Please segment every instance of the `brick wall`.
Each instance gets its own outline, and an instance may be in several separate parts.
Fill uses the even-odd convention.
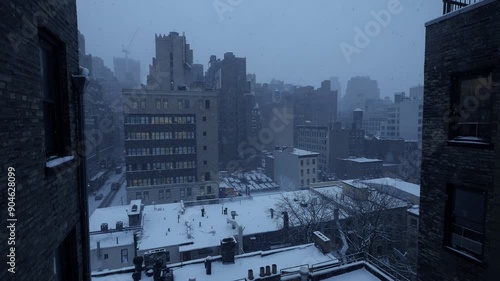
[[[25,1],[1,1],[0,6],[0,166],[0,181],[2,186],[0,194],[1,224],[0,238],[2,250],[0,280],[57,280],[54,271],[54,253],[71,230],[75,230],[77,238],[77,254],[74,258],[77,262],[79,280],[86,280],[83,273],[83,244],[82,227],[80,217],[78,174],[77,169],[79,158],[77,157],[62,169],[54,169],[55,174],[47,173],[44,140],[43,96],[41,84],[38,27],[44,27],[66,45],[66,65],[61,65],[67,79],[62,90],[69,100],[69,118],[71,150],[75,156],[78,136],[75,97],[76,93],[71,90],[70,74],[78,72],[78,48],[76,6],[75,0],[56,1],[52,0],[27,0]],[[7,218],[7,199],[6,176],[8,167],[14,167],[16,171],[16,273],[12,274],[6,271],[6,255],[4,250],[7,245],[7,232],[4,224]]]
[[[498,130],[500,106],[500,16],[496,11],[500,11],[500,1],[485,1],[458,12],[446,15],[439,20],[427,24],[425,58],[425,77],[423,146],[421,184],[418,275],[420,280],[489,280],[500,274],[498,255],[500,251],[500,238],[499,195],[500,191],[499,154],[500,139]],[[447,143],[449,126],[446,113],[450,111],[452,81],[451,74],[458,72],[463,72],[492,66],[497,68],[493,72],[492,103],[492,138],[493,148],[485,148],[469,146],[454,146]],[[446,182],[474,187],[487,193],[486,223],[483,262],[476,262],[471,259],[448,250],[443,245],[445,221]]]

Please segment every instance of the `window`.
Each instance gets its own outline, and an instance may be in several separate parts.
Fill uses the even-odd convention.
[[[445,241],[447,246],[460,252],[463,252],[478,259],[481,259],[483,252],[484,229],[485,223],[485,213],[486,193],[484,192],[457,186],[449,185],[447,191],[448,198],[446,204],[446,228]]]
[[[180,188],[180,197],[184,197],[185,195],[185,188]]]
[[[204,176],[205,180],[206,181],[210,181],[211,179],[210,173],[208,172],[206,172]]]
[[[54,254],[54,273],[56,276],[56,280],[60,281],[69,280],[79,280],[79,273],[77,262],[74,258],[78,255],[77,252],[77,244],[78,246],[76,231],[74,228],[72,230],[60,245],[59,245]]]
[[[199,100],[198,101],[198,108],[200,109],[204,109],[204,103],[202,99],[201,99]]]
[[[453,78],[454,86],[452,100],[452,106],[450,112],[450,139],[469,141],[476,141],[489,142],[491,135],[491,123],[492,107],[491,82],[492,76],[491,72],[477,74],[464,74],[458,75]]]
[[[305,165],[304,164],[303,160],[300,161],[301,166]]]
[[[141,99],[140,103],[141,105],[141,109],[146,109],[146,103],[145,99]]]
[[[109,255],[108,254],[104,254],[104,258],[105,260],[109,258]]]
[[[165,196],[166,198],[170,198],[171,197],[171,193],[170,189],[166,189],[165,192]]]
[[[200,189],[200,195],[203,196],[205,195],[205,187],[201,186]]]
[[[307,169],[307,174],[310,174],[310,169]]]
[[[142,199],[142,193],[140,192],[136,192],[136,199]]]
[[[207,132],[205,131],[203,131],[203,136],[206,136],[207,134]]]
[[[304,174],[304,170],[302,169],[300,171],[302,177]]]
[[[188,197],[192,196],[192,189],[193,188],[189,187],[187,189],[187,195]]]
[[[65,47],[47,32],[40,31],[40,50],[39,48],[40,57],[41,85],[43,94],[43,108],[44,120],[46,157],[57,156],[62,156],[66,153],[65,149],[69,144],[68,102],[67,98],[68,94],[63,92],[66,80],[65,73],[61,68],[64,63],[64,53]],[[81,93],[75,93],[78,95]]]
[[[313,166],[315,163],[316,165],[316,162],[314,158],[312,161]]]
[[[206,192],[207,194],[211,194],[212,193],[212,189],[211,186],[207,186],[207,191]]]
[[[164,99],[163,102],[163,109],[168,109],[168,99]]]
[[[158,195],[159,200],[165,199],[164,198],[164,190],[159,190]]]
[[[122,249],[121,252],[121,262],[124,263],[128,263],[128,249]]]
[[[203,150],[206,151],[207,150],[207,146],[203,146]]]
[[[204,160],[203,163],[205,165],[207,165],[207,160]]]
[[[183,109],[183,100],[182,99],[178,99],[178,109]]]
[[[155,104],[156,109],[159,110],[161,109],[161,99],[156,99]]]
[[[205,100],[205,109],[210,109],[210,100]]]
[[[206,116],[203,116],[202,119],[202,121],[206,121],[207,120]]]

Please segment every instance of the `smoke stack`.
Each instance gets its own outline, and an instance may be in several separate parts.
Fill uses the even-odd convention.
[[[265,272],[266,276],[270,276],[271,274],[271,269],[269,265],[266,265],[265,268]]]
[[[260,277],[264,277],[265,275],[265,268],[264,267],[260,267],[259,277],[260,275]]]
[[[277,265],[276,264],[272,264],[272,274],[277,274]]]
[[[248,271],[248,279],[250,280],[254,280],[254,276],[253,271],[254,270],[250,269]]]
[[[205,215],[205,211],[204,207],[202,207],[201,212],[201,216],[204,217]]]
[[[271,218],[272,220],[274,217],[274,209],[272,208],[270,208]]]

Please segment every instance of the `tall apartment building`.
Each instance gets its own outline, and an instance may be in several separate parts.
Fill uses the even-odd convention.
[[[319,153],[318,158],[318,170],[325,172],[329,172],[329,163],[330,159],[329,150],[329,126],[304,125],[300,125],[296,127],[297,135],[297,148],[298,148]]]
[[[460,8],[456,1],[443,1],[445,15],[426,23],[425,75],[424,84],[424,119],[419,234],[418,280],[498,280],[500,273],[500,131],[500,74],[499,70],[500,54],[498,50],[500,45],[500,1],[485,0]]]
[[[140,198],[144,204],[163,203],[209,199],[218,197],[218,184],[217,179],[218,167],[217,118],[218,106],[216,93],[201,91],[184,91],[142,90],[124,89],[123,93],[125,102],[124,110],[125,120],[125,135],[127,195],[128,202]]]
[[[423,99],[411,99],[406,97],[405,93],[397,93],[395,96],[395,103],[387,107],[387,120],[381,123],[381,136],[387,138],[402,138],[408,140],[421,140],[422,136],[422,126],[423,104]]]
[[[0,28],[1,32],[0,59],[0,100],[1,108],[0,137],[0,180],[2,187],[0,198],[2,213],[2,230],[0,236],[2,250],[0,280],[68,280],[89,281],[88,209],[85,176],[85,151],[83,133],[83,92],[86,79],[79,68],[78,39],[76,1],[70,0],[63,3],[45,0],[28,0],[23,2],[3,1],[0,5]],[[38,20],[21,23],[20,18]]]
[[[233,53],[229,52],[224,54],[224,60],[218,60],[213,55],[210,60],[210,67],[208,68],[206,78],[208,87],[218,89],[219,93],[219,136],[220,168],[226,170],[235,161],[242,159],[240,152],[239,145],[246,142],[251,134],[250,130],[252,121],[248,114],[255,107],[255,99],[249,99],[245,97],[245,94],[250,92],[249,83],[247,82],[246,67],[246,58],[236,57]]]
[[[153,59],[147,79],[148,88],[152,89],[173,90],[177,90],[181,87],[189,87],[192,82],[192,77],[193,51],[187,43],[184,35],[180,36],[178,32],[170,32],[169,35],[155,35],[155,45],[156,55]]]
[[[376,80],[373,80],[368,77],[361,77],[357,76],[350,79],[347,84],[345,96],[342,99],[342,111],[351,112],[355,109],[358,108],[365,110],[366,101],[372,99],[380,99],[380,89],[378,88],[378,84]]]

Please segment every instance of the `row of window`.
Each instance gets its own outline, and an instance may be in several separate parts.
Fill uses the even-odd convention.
[[[319,137],[326,138],[326,132],[309,131],[301,131],[303,130],[299,131],[299,136],[304,136],[315,137]]]
[[[195,154],[196,150],[195,146],[188,146],[186,147],[164,147],[142,148],[128,148],[126,151],[126,155],[129,156],[138,156],[161,155],[172,155]]]
[[[306,181],[307,185],[306,186],[310,185],[311,182],[310,179],[307,179]],[[301,186],[304,186],[304,180],[301,180]],[[316,180],[314,177],[312,180],[312,183],[315,183],[316,181]]]
[[[146,99],[142,98],[130,98],[130,109],[147,109]],[[155,109],[160,110],[165,110],[169,108],[169,104],[168,99],[155,99]],[[177,109],[191,109],[190,99],[177,99]],[[203,100],[198,100],[198,105],[199,109],[210,109],[210,100]]]
[[[152,140],[173,139],[194,139],[195,137],[195,132],[189,132],[183,131],[181,132],[127,132],[126,135],[126,139],[129,140]]]
[[[176,177],[168,177],[141,179],[132,179],[130,185],[133,186],[142,186],[161,185],[167,184],[182,183],[195,182],[197,177],[193,176],[178,176]]]
[[[314,167],[312,170],[312,174],[314,175],[316,174],[316,170]],[[304,176],[304,169],[301,169],[300,172],[301,172],[301,176]],[[308,174],[310,174],[310,169],[306,169],[306,174],[310,175]]]
[[[155,170],[159,170],[182,169],[189,169],[196,168],[196,164],[195,161],[180,161],[176,162],[161,162],[147,163],[129,164],[127,167],[127,171],[136,171]]]
[[[312,159],[312,163],[313,165],[316,164],[316,159]],[[306,165],[310,165],[310,160],[306,160]],[[304,164],[304,160],[300,160],[302,161],[300,163],[302,167]]]
[[[195,117],[191,116],[127,116],[125,120],[126,125],[127,124],[195,124]]]
[[[171,189],[161,189],[159,190],[158,191],[158,199],[161,200],[167,199],[171,198]],[[193,189],[192,187],[188,187],[186,188],[181,188],[179,189],[181,198],[186,196],[189,197],[193,196]],[[212,194],[212,187],[210,186],[205,187],[201,186],[203,187],[199,187],[199,194],[202,196]],[[136,199],[140,199],[149,200],[149,191],[137,191],[136,194]]]

